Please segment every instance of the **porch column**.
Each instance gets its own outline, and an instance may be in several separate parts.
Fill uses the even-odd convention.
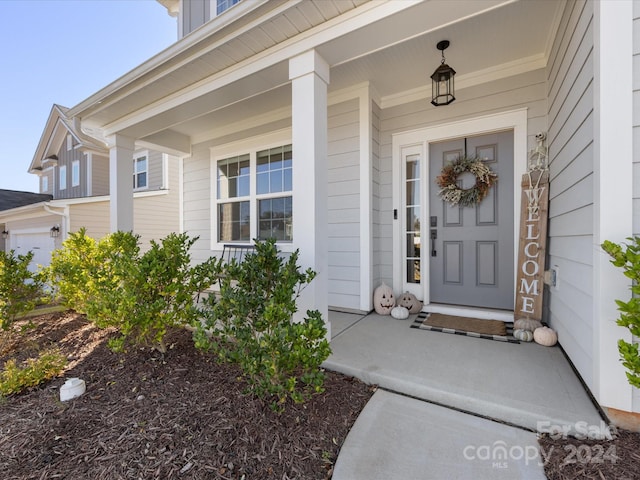
[[[122,231],[133,231],[133,161],[134,143],[133,139],[117,134],[109,138],[109,154],[110,168],[109,172],[110,190],[110,228],[111,232]]]
[[[593,391],[600,405],[626,411],[633,411],[633,390],[627,380],[624,368],[619,360],[617,344],[619,338],[631,343],[633,337],[626,328],[617,326],[616,320],[619,316],[615,300],[620,299],[626,301],[630,296],[630,282],[622,273],[621,269],[611,265],[609,256],[598,247],[605,240],[624,243],[633,233],[633,107],[634,103],[633,84],[633,6],[631,2],[594,2],[594,60],[595,64],[594,93],[594,266],[594,321],[593,344],[583,346],[587,352],[593,349]]]
[[[315,50],[311,50],[289,60],[289,77],[292,82],[292,137],[294,161],[293,172],[293,239],[300,252],[299,262],[303,268],[312,268],[318,275],[303,291],[298,303],[297,319],[302,319],[308,309],[318,309],[325,320],[330,339],[330,325],[328,317],[328,247],[327,224],[327,88],[329,81],[329,67],[325,60],[321,58]]]

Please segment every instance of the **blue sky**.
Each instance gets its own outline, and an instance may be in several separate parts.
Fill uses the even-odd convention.
[[[165,8],[154,0],[0,0],[0,44],[2,51],[0,65],[0,189],[38,191],[37,177],[27,172],[53,103],[72,107],[172,44],[177,40],[177,20],[169,16]]]

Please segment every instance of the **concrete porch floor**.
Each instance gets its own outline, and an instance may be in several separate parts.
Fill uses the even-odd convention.
[[[389,316],[381,316],[374,313],[365,316],[331,311],[329,315],[332,327],[331,356],[323,363],[327,369],[353,376],[391,391],[534,431],[544,430],[556,426],[567,429],[601,426],[603,419],[559,347],[544,347],[534,343],[513,344],[409,328],[416,316],[412,315],[406,320],[396,320]]]

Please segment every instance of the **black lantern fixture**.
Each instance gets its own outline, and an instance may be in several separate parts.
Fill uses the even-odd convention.
[[[5,229],[3,229],[2,233],[1,231],[2,237],[3,239],[7,239],[9,235],[9,231]]]
[[[454,82],[455,70],[445,63],[444,50],[449,47],[450,43],[448,40],[443,40],[437,43],[437,49],[440,50],[442,55],[441,64],[431,76],[432,82],[432,99],[431,103],[435,106],[447,105],[451,103],[455,100],[454,91]]]
[[[58,225],[54,225],[50,230],[50,236],[54,238],[59,236],[60,232],[60,226]]]

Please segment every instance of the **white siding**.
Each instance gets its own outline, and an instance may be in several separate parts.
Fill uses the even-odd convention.
[[[593,6],[591,2],[578,1],[567,4],[551,53],[547,69],[549,118],[548,139],[550,157],[549,264],[560,267],[560,289],[548,289],[549,324],[558,331],[559,341],[588,385],[592,385],[594,372],[592,355],[593,337],[593,270],[592,266],[594,225],[593,200],[593,131]]]
[[[360,309],[360,214],[359,181],[360,163],[359,114],[358,100],[355,99],[329,107],[328,114],[328,227],[329,297],[328,302],[330,306],[353,309]]]
[[[633,228],[634,235],[640,235],[640,0],[634,0],[633,7],[633,83],[634,108],[633,129]],[[640,389],[635,388],[633,391],[633,412],[640,412]]]

